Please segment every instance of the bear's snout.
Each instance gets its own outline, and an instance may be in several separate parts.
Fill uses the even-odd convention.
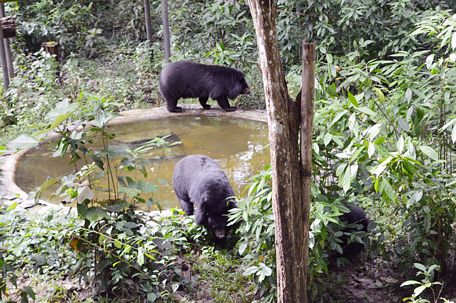
[[[216,228],[215,230],[214,228],[214,233],[217,239],[221,240],[226,238],[226,232],[225,228]]]

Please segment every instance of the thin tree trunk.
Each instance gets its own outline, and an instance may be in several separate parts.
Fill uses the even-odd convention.
[[[7,68],[8,68],[9,78],[13,78],[14,76],[13,60],[10,46],[10,42],[8,38],[5,38],[4,40],[5,48],[5,52]],[[5,12],[4,5],[2,2],[0,5],[0,16],[1,18],[5,17]]]
[[[9,76],[8,72],[6,56],[5,51],[5,45],[3,35],[3,28],[1,22],[0,23],[0,63],[2,67],[3,79],[3,84],[5,91],[6,91],[9,86]]]
[[[271,155],[273,198],[273,208],[275,219],[275,229],[278,303],[307,303],[306,279],[307,265],[305,259],[307,249],[306,236],[304,236],[304,209],[301,203],[301,180],[298,137],[299,133],[299,125],[296,119],[299,115],[296,105],[290,100],[286,85],[284,73],[280,59],[275,22],[277,11],[276,1],[248,0],[256,32],[259,57],[263,79],[264,91],[268,114],[269,136]]]
[[[315,62],[316,58],[315,51],[315,44],[311,44],[303,42],[303,47],[302,62],[303,66],[302,71],[302,83],[301,88],[302,92],[300,110],[301,108],[301,133],[300,137],[301,141],[301,162],[302,166],[301,177],[301,195],[303,211],[302,217],[303,219],[303,244],[304,250],[303,263],[308,265],[308,240],[310,224],[311,187],[312,161],[313,107],[315,84]],[[303,287],[307,288],[307,281],[305,278]]]
[[[150,10],[150,0],[144,0],[144,4],[145,18],[146,31],[147,39],[151,45],[153,39],[152,24]]]
[[[162,0],[162,15],[163,31],[164,49],[165,61],[168,62],[171,55],[170,44],[170,30],[169,26],[168,9],[168,1],[166,0]]]

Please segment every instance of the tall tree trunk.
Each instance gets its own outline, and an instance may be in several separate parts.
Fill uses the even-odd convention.
[[[304,254],[303,259],[303,263],[308,264],[308,240],[310,224],[311,187],[312,165],[312,145],[314,100],[315,84],[315,62],[316,58],[315,49],[315,44],[304,43],[302,47],[302,81],[301,90],[302,94],[300,102],[301,132],[300,138],[301,140],[301,165],[302,163],[301,177],[302,219]],[[307,279],[303,279],[304,283],[303,287],[307,288]],[[307,277],[307,272],[303,274]]]
[[[268,112],[269,136],[271,155],[273,198],[273,208],[275,219],[275,229],[278,303],[307,303],[306,276],[307,264],[305,259],[307,248],[307,237],[304,233],[305,216],[304,208],[301,204],[301,183],[299,149],[298,145],[299,125],[296,119],[299,115],[296,105],[290,100],[286,85],[284,72],[280,59],[276,30],[275,19],[277,15],[277,8],[276,1],[248,0],[256,32],[260,63],[262,72],[265,98]]]
[[[8,38],[5,38],[4,41],[5,47],[5,51],[6,61],[8,69],[9,77],[10,79],[14,77],[14,74],[13,59],[10,44],[10,42]],[[5,10],[4,5],[2,2],[0,5],[0,16],[1,18],[5,17]]]
[[[148,40],[150,45],[151,45],[153,38],[152,28],[152,24],[150,10],[150,0],[144,0],[145,21],[146,29],[147,40]]]
[[[3,84],[5,91],[8,89],[9,85],[9,76],[8,72],[6,54],[5,49],[5,45],[3,35],[3,28],[1,22],[0,23],[0,63],[2,67],[3,79]]]
[[[168,62],[171,55],[170,44],[170,30],[169,26],[168,7],[168,1],[166,0],[162,0],[162,14],[163,30],[164,50],[165,61]]]

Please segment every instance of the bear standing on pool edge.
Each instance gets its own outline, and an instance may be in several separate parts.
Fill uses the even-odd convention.
[[[225,174],[213,159],[203,155],[191,155],[183,158],[175,166],[173,174],[173,188],[182,208],[187,215],[195,215],[195,223],[206,226],[220,240],[226,239],[227,233],[227,218],[228,210],[236,207],[234,200],[234,192]]]
[[[219,106],[225,111],[235,111],[236,107],[231,107],[228,100],[234,99],[241,94],[249,94],[250,90],[243,73],[236,69],[228,67],[213,65],[206,65],[188,61],[177,61],[179,62],[170,63],[165,66],[161,72],[159,84],[160,93],[167,103],[167,108],[169,112],[182,112],[182,108],[177,106],[178,100],[182,98],[198,98],[201,105],[205,110],[211,108],[207,103],[209,98],[216,100]]]

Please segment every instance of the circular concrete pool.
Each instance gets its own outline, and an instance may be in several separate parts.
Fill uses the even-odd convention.
[[[142,156],[147,162],[148,175],[145,180],[158,186],[158,191],[144,196],[158,202],[163,209],[177,207],[178,203],[171,186],[172,174],[175,163],[184,156],[192,154],[203,154],[215,159],[227,175],[237,195],[239,195],[250,178],[269,163],[268,132],[267,123],[223,114],[218,116],[196,115],[169,115],[164,118],[156,117],[150,120],[137,119],[138,121],[116,124],[109,127],[110,132],[116,134],[109,146],[128,146],[133,148],[142,142],[160,136],[170,135],[175,145],[169,148],[153,150]],[[70,165],[68,158],[56,158],[52,156],[55,143],[50,141],[28,151],[21,156],[16,164],[15,181],[18,186],[25,191],[31,191],[38,187],[48,178],[55,178],[74,173],[74,165]],[[41,198],[49,202],[60,203],[62,199],[52,193],[57,188],[52,188],[43,193]],[[135,179],[145,179],[138,173],[131,173],[119,172],[119,175],[131,176]],[[144,207],[139,207],[146,210],[155,210]],[[98,147],[95,141],[94,148]]]

